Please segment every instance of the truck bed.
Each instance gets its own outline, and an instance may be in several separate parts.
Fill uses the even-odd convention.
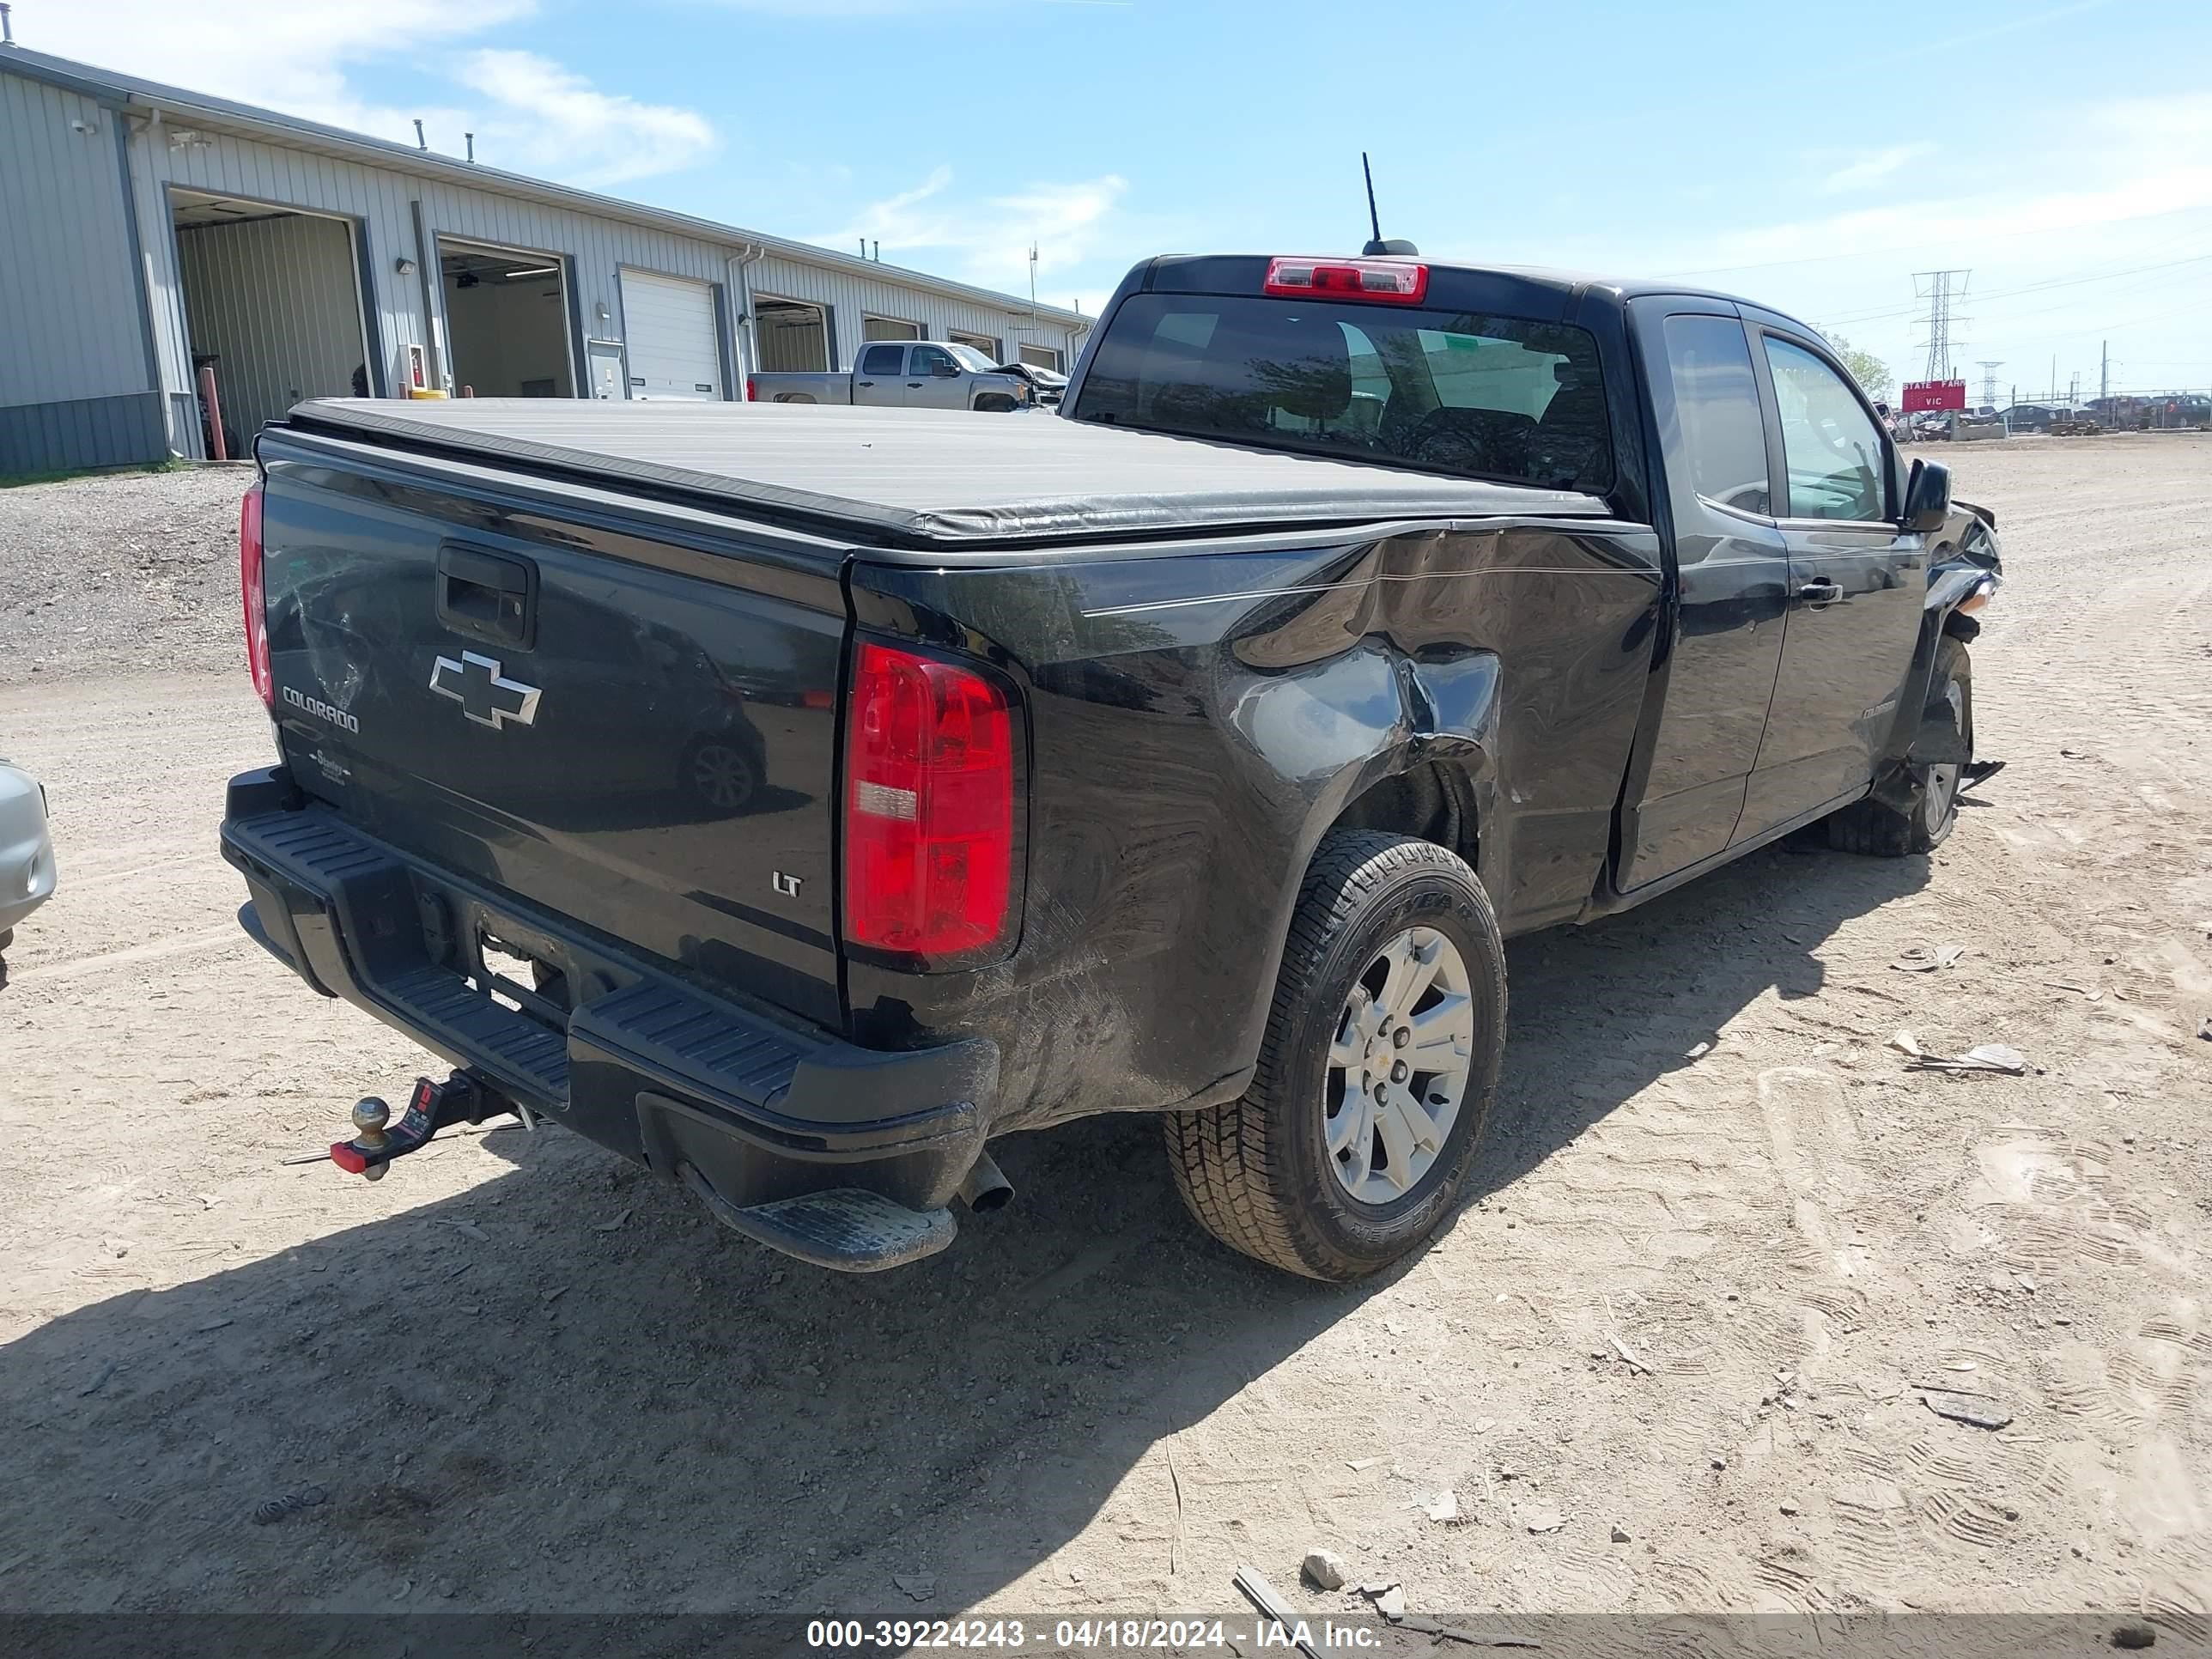
[[[411,402],[323,398],[301,404],[290,416],[294,429],[445,453],[719,501],[742,511],[881,548],[943,552],[1174,534],[1333,526],[1408,520],[1609,516],[1603,500],[1580,493],[1462,479],[1035,416],[825,406],[486,399]]]

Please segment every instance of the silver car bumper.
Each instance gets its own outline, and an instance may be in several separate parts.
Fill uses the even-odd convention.
[[[52,895],[56,883],[56,864],[48,830],[44,794],[39,784],[21,769],[0,763],[0,934],[9,931]]]

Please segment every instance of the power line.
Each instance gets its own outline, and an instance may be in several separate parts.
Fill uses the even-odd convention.
[[[1985,292],[1976,295],[1978,303],[1990,303],[2069,287],[2112,281],[2212,260],[2212,252],[2178,259],[2084,276],[2054,279],[2024,285],[2013,289]],[[1883,320],[1920,314],[1921,307],[1916,307],[1887,309],[1837,318],[1839,324]]]
[[[1740,271],[1770,270],[1857,258],[1868,258],[1913,253],[1935,245],[1923,244],[1875,249],[1852,249],[1841,252],[1724,267],[1712,267],[1661,273],[1671,276],[1722,275]],[[2142,220],[2206,211],[2202,205],[2156,210],[2147,214],[2080,221],[2060,225],[2040,225],[2024,230],[2001,234],[1981,239],[1985,241],[2006,241],[2027,237],[2050,236],[2070,231],[2138,222]]]

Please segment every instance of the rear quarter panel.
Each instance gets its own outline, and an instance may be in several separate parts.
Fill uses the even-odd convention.
[[[1401,529],[1361,538],[1022,556],[1022,564],[934,569],[858,565],[852,599],[860,626],[991,655],[1024,683],[1030,736],[1026,910],[1017,952],[1000,968],[919,979],[848,962],[847,992],[856,1038],[895,1046],[924,1031],[982,1030],[1000,1041],[1006,1129],[1103,1110],[1190,1105],[1237,1092],[1255,1060],[1291,911],[1315,846],[1352,800],[1382,780],[1432,761],[1451,769],[1480,824],[1479,870],[1510,931],[1541,926],[1579,911],[1607,857],[1613,807],[1649,672],[1661,593],[1656,538],[1636,526],[1534,522]]]

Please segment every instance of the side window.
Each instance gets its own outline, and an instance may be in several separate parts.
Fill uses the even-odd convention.
[[[1395,353],[1402,378],[1423,409],[1392,412],[1385,446],[1412,459],[1553,487],[1601,493],[1613,483],[1610,428],[1595,341],[1580,329],[1468,315],[1455,318],[1446,327],[1420,327],[1382,349],[1386,363]],[[1409,342],[1419,356],[1407,362]]]
[[[910,374],[917,377],[935,375],[939,373],[957,373],[957,366],[950,354],[940,348],[931,346],[917,346],[913,349],[909,369]]]
[[[1879,433],[1861,404],[1835,372],[1812,354],[1770,336],[1764,341],[1778,406],[1788,475],[1789,517],[1870,522],[1885,519],[1884,453]]]
[[[1689,481],[1696,494],[1711,502],[1756,515],[1771,514],[1769,468],[1762,415],[1752,360],[1741,324],[1733,317],[1671,314],[1663,320],[1663,335]]]
[[[895,344],[875,344],[866,349],[860,358],[858,372],[865,375],[894,378],[899,374],[904,347]]]

